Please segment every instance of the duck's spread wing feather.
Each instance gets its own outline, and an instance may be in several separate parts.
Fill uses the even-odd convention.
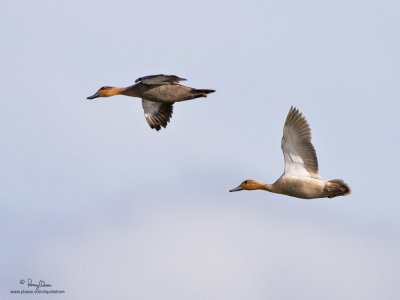
[[[135,83],[141,82],[141,83],[149,85],[172,84],[177,83],[180,81],[185,81],[186,79],[178,77],[179,76],[173,75],[169,75],[159,74],[157,75],[152,75],[141,77],[135,80]]]
[[[291,107],[284,126],[281,147],[284,155],[285,165],[285,169],[284,176],[309,177],[314,177],[319,178],[318,171],[318,163],[316,153],[311,141],[311,130],[305,118],[296,107]]]
[[[150,101],[142,98],[142,104],[144,111],[144,115],[149,125],[152,129],[156,129],[158,131],[163,127],[165,128],[170,120],[172,116],[173,110],[173,103],[161,103]]]

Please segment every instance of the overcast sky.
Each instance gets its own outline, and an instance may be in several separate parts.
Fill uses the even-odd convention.
[[[0,79],[1,85],[0,120],[1,190],[0,231],[3,241],[0,247],[0,299],[16,299],[9,290],[21,288],[20,279],[46,280],[55,289],[66,291],[66,295],[45,295],[45,299],[237,300],[348,299],[399,299],[400,202],[397,191],[400,165],[399,119],[400,99],[400,4],[396,1],[341,0],[329,1],[217,1],[213,0],[191,1],[32,1],[2,0],[0,12]],[[326,179],[343,178],[354,192],[348,197],[307,201],[261,191],[228,193],[244,179],[255,179],[272,183],[283,173],[283,160],[280,145],[284,121],[291,105],[298,107],[309,120],[322,176]],[[217,89],[209,97],[175,104],[173,117],[167,128],[157,132],[148,128],[139,99],[121,96],[93,101],[85,100],[101,86],[129,86],[138,77],[157,73],[174,74],[189,79],[185,84],[192,87]]]

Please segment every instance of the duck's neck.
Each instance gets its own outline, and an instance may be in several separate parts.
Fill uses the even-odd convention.
[[[264,183],[263,186],[263,190],[271,192],[276,192],[274,188],[273,184]]]
[[[271,192],[275,192],[275,190],[273,184],[270,184],[259,181],[255,181],[254,188],[255,189],[259,190],[263,190]]]
[[[125,88],[114,87],[106,91],[107,92],[107,96],[113,96],[121,94],[123,94],[123,93],[125,89]]]
[[[274,186],[272,184],[264,183],[260,186],[260,189],[270,192],[275,192]]]
[[[121,88],[120,94],[127,96],[136,97],[141,97],[143,91],[140,89],[143,89],[143,85],[135,84],[135,85],[124,88]]]

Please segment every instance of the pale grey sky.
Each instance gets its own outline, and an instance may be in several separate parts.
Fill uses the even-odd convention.
[[[3,97],[0,102],[1,162],[0,174],[1,190],[0,232],[4,242],[0,248],[0,299],[14,299],[9,290],[20,288],[20,279],[45,280],[68,294],[42,297],[46,299],[216,299],[221,300],[264,299],[399,299],[400,202],[397,193],[400,145],[399,141],[400,5],[395,1],[177,1],[3,1],[0,10],[0,76]],[[321,174],[325,179],[342,178],[352,187],[353,194],[347,197],[308,201],[262,192],[227,193],[248,177],[272,183],[283,172],[283,159],[280,147],[283,123],[291,105],[297,106],[307,118],[311,126]],[[148,128],[139,99],[122,97],[89,101],[85,99],[103,85],[128,86],[141,76],[159,73],[174,74],[186,78],[188,86],[217,89],[208,97],[175,105],[173,118],[165,131],[156,132]]]

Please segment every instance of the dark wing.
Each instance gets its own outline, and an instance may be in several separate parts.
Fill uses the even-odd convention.
[[[172,116],[173,110],[173,103],[161,103],[150,101],[142,98],[142,104],[144,111],[145,118],[149,125],[152,129],[156,129],[158,132],[161,128],[161,126],[165,128],[170,120]]]
[[[180,81],[185,81],[186,79],[173,75],[169,75],[160,74],[156,75],[152,75],[141,77],[135,80],[135,83],[142,82],[140,83],[151,85],[155,85],[166,84],[177,83]]]
[[[316,153],[311,141],[311,130],[305,118],[296,107],[291,107],[284,126],[281,147],[284,155],[285,165],[285,171],[283,175],[301,177],[310,177],[319,178],[318,171],[318,162]]]

